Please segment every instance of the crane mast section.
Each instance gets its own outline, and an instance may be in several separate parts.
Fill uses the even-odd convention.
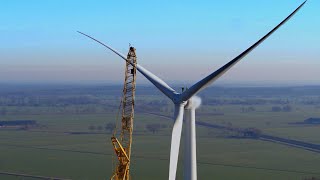
[[[118,161],[116,168],[112,177],[110,178],[113,180],[130,180],[130,159],[131,155],[132,135],[133,129],[134,111],[134,107],[136,84],[136,55],[134,47],[130,47],[127,57],[125,72],[125,79],[123,89],[123,93],[121,103],[121,117],[120,136],[119,141],[116,137],[116,130],[111,139],[115,153],[117,157]]]

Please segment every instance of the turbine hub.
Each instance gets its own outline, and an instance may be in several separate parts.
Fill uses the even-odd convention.
[[[192,96],[187,102],[186,107],[185,105],[185,109],[196,109],[200,107],[201,103],[201,98],[197,96]]]

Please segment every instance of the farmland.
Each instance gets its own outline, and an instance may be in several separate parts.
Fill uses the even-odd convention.
[[[35,120],[39,126],[22,128],[0,128],[0,172],[22,173],[39,176],[59,177],[69,179],[108,179],[112,172],[112,157],[113,153],[110,141],[110,131],[104,127],[109,123],[115,123],[120,99],[121,86],[83,85],[10,85],[0,90],[0,121],[25,120]],[[256,128],[265,134],[288,138],[316,144],[320,144],[319,137],[319,125],[300,125],[292,123],[301,122],[310,117],[320,117],[320,98],[318,94],[320,87],[306,86],[304,87],[226,87],[210,88],[199,95],[203,100],[203,104],[197,112],[199,121],[235,128]],[[300,180],[310,177],[320,177],[320,157],[318,153],[270,142],[249,138],[244,138],[240,135],[230,131],[219,129],[214,129],[197,126],[197,133],[198,175],[200,179],[280,179],[293,179]],[[137,88],[137,99],[134,132],[132,172],[134,179],[166,179],[168,172],[170,140],[172,121],[161,116],[150,114],[154,113],[166,116],[172,116],[174,106],[151,86]],[[182,179],[183,140],[181,146],[182,153],[179,164],[178,179]],[[146,127],[151,124],[160,124],[160,128],[153,132]],[[0,175],[0,179],[22,179],[19,177],[5,175]]]

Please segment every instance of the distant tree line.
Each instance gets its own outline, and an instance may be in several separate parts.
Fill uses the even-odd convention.
[[[153,123],[151,124],[146,124],[146,126],[145,126],[148,131],[153,133],[154,134],[158,133],[160,130],[160,129],[164,129],[168,127],[166,124]]]
[[[272,106],[271,111],[274,112],[291,112],[293,110],[292,106],[288,105],[282,107],[280,106]]]
[[[95,104],[103,104],[103,100],[100,98],[95,96],[89,95],[71,95],[65,96],[61,95],[59,96],[47,95],[39,96],[35,95],[31,96],[26,96],[22,94],[23,95],[14,95],[0,96],[0,106],[61,106],[74,105]]]
[[[92,125],[88,126],[88,130],[93,131],[102,131],[104,130],[110,132],[108,133],[112,133],[116,127],[116,124],[111,122],[103,126],[101,125]]]
[[[312,177],[303,179],[304,180],[320,180],[320,178],[315,177]]]
[[[104,131],[102,130],[109,132],[107,133],[112,133],[115,129],[116,128],[116,124],[112,122],[110,122],[103,126],[101,125],[92,125],[88,126],[88,130],[92,132],[99,132]],[[153,134],[154,134],[158,133],[161,129],[165,129],[168,128],[167,124],[151,123],[152,124],[147,124],[145,125],[145,129]]]
[[[256,111],[256,108],[252,106],[248,107],[242,107],[241,110],[243,112],[252,112]]]
[[[273,104],[277,104],[284,105],[289,103],[290,102],[286,99],[275,99],[257,98],[225,98],[215,99],[205,98],[202,103],[205,105],[217,105],[215,106],[224,105],[260,105]]]

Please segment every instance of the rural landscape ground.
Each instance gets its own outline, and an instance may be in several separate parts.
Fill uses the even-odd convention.
[[[209,88],[198,94],[202,99],[202,105],[197,111],[197,139],[198,179],[249,180],[302,180],[314,177],[320,178],[320,135],[319,131],[320,123],[320,86],[270,87],[219,87]],[[66,179],[107,179],[112,175],[113,153],[110,140],[112,125],[116,122],[122,87],[121,85],[45,85],[41,84],[25,85],[2,84],[0,91],[0,121],[4,122],[20,120],[32,120],[34,124],[18,125],[0,125],[0,179],[45,179],[46,177]],[[132,160],[131,171],[133,179],[167,179],[169,159],[170,140],[172,121],[169,117],[173,115],[173,104],[153,87],[145,85],[139,85],[137,89]],[[179,162],[178,179],[182,179],[183,140],[181,146],[182,154]],[[283,139],[265,139],[264,136],[270,136]],[[308,121],[311,117],[315,121]]]

